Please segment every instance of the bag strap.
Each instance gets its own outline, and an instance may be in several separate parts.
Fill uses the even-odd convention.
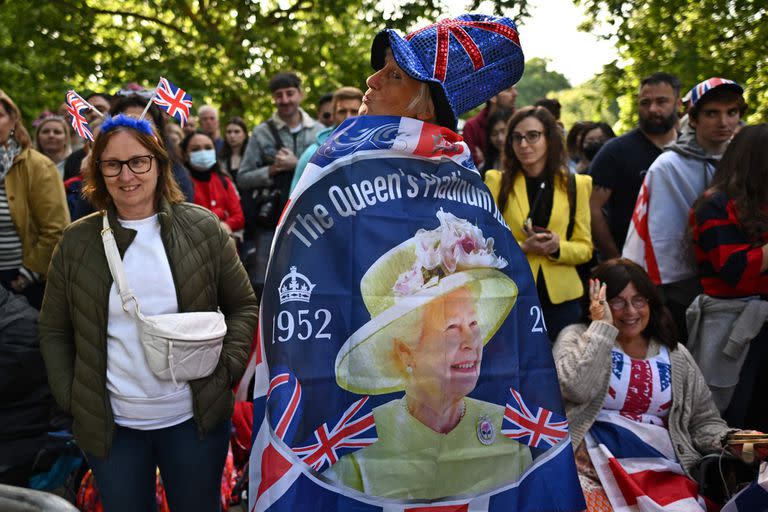
[[[277,127],[272,119],[267,119],[266,123],[275,141],[275,148],[277,152],[285,146],[279,134]]]
[[[128,306],[129,302],[133,301],[136,316],[143,320],[140,310],[139,303],[130,288],[124,271],[124,267],[114,237],[114,233],[109,224],[107,212],[103,210],[102,214],[103,228],[101,232],[105,253],[110,271],[116,286],[117,292],[121,299],[123,310],[130,314],[131,312]]]
[[[576,189],[576,179],[575,175],[569,172],[567,187],[569,207],[569,221],[566,233],[566,240],[570,240],[572,236],[574,228],[575,220],[576,200],[577,196]]]

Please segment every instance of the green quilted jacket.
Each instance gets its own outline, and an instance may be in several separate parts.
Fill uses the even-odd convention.
[[[47,369],[51,391],[59,405],[74,417],[74,433],[79,446],[87,452],[100,457],[108,456],[115,428],[115,424],[106,386],[108,297],[112,281],[100,234],[102,227],[101,214],[95,213],[68,226],[53,254],[39,322],[40,344]],[[244,370],[258,315],[257,302],[232,240],[223,230],[214,214],[198,206],[187,203],[171,205],[161,200],[159,211],[161,234],[174,280],[180,312],[211,311],[219,307],[225,316],[228,329],[218,365],[210,376],[190,382],[193,398],[193,413],[201,436],[232,415],[234,398],[231,388],[238,382]],[[114,211],[110,209],[109,218],[122,257],[137,232],[121,227]]]

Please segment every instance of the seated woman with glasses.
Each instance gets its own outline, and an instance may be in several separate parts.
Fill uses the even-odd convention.
[[[584,288],[577,272],[577,266],[590,260],[592,253],[589,201],[592,186],[591,177],[583,175],[571,176],[566,165],[567,156],[560,127],[554,117],[544,107],[527,107],[517,111],[508,122],[502,158],[503,171],[490,170],[486,172],[485,180],[504,218],[528,259],[537,287],[549,336],[554,341],[562,328],[577,321],[581,311],[579,300],[584,293]]]
[[[713,402],[709,389],[692,357],[685,347],[676,342],[671,317],[663,306],[657,289],[643,269],[632,261],[623,258],[605,261],[595,269],[589,282],[589,293],[582,322],[566,327],[560,334],[554,347],[554,357],[580,479],[589,510],[609,510],[620,507],[623,497],[613,491],[631,484],[630,479],[622,481],[622,471],[615,470],[618,463],[629,475],[641,471],[655,472],[654,485],[661,487],[672,480],[690,477],[692,469],[704,454],[719,452],[728,434],[738,433],[722,420]],[[701,510],[694,501],[687,510]],[[613,470],[608,469],[608,459],[612,459]],[[692,481],[684,485],[697,489]]]

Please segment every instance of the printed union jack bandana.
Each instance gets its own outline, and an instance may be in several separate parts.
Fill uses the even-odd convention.
[[[260,343],[255,371],[254,424],[257,431],[251,453],[250,511],[315,510],[319,511],[462,510],[572,511],[584,509],[548,339],[530,268],[472,163],[467,146],[449,129],[407,118],[367,116],[348,119],[315,154],[281,216],[271,256],[260,313]]]

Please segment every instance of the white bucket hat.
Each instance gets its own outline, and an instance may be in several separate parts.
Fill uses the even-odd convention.
[[[340,387],[358,394],[383,394],[403,390],[405,386],[405,377],[394,350],[394,339],[403,337],[403,327],[411,324],[409,316],[419,314],[428,303],[466,286],[474,300],[481,337],[485,345],[501,326],[516,301],[518,290],[513,280],[499,270],[507,266],[507,261],[494,254],[492,238],[485,239],[479,227],[442,210],[436,213],[441,225],[433,230],[419,230],[414,236],[385,253],[370,267],[361,280],[361,296],[372,318],[348,338],[337,354],[335,365],[336,379]]]

